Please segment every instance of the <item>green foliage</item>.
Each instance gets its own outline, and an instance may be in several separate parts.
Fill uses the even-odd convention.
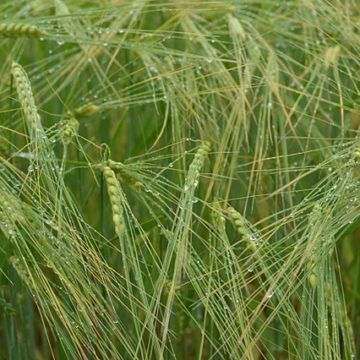
[[[339,359],[355,359],[360,353],[360,259],[358,244],[360,232],[360,143],[358,138],[360,121],[360,3],[354,0],[221,1],[81,0],[3,0],[0,6],[4,18],[0,25],[1,58],[0,113],[0,359]]]

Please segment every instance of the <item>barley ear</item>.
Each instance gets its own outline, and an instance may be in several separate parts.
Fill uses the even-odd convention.
[[[48,33],[43,29],[35,25],[33,25],[22,23],[4,23],[0,24],[0,37],[16,38],[19,37],[40,37],[48,35]]]
[[[253,232],[248,221],[237,211],[232,207],[228,207],[228,213],[235,226],[237,233],[243,237],[245,241],[246,240],[253,250],[255,250],[257,245],[258,245],[259,240],[257,234]]]
[[[196,152],[193,160],[191,164],[190,165],[187,177],[185,182],[185,186],[188,190],[189,189],[193,187],[196,188],[198,183],[198,180],[200,176],[200,171],[202,168],[205,160],[211,148],[211,143],[207,141],[203,141],[202,143]]]
[[[144,188],[144,184],[127,171],[126,167],[127,166],[120,162],[116,162],[110,159],[108,162],[108,166],[113,170],[116,175],[121,181],[129,186],[136,191],[139,192]]]
[[[19,100],[30,132],[37,131],[42,131],[42,128],[40,118],[35,102],[30,82],[28,77],[25,71],[22,66],[14,62],[12,66],[11,72],[14,79],[15,84]]]
[[[73,116],[69,116],[60,123],[60,128],[61,126],[60,132],[60,136],[64,144],[66,145],[70,143],[73,137],[77,135],[79,127],[79,123],[77,119]]]
[[[237,18],[233,16],[230,14],[228,14],[228,25],[230,34],[234,37],[237,37],[242,41],[246,40],[246,32],[245,32],[243,27]]]
[[[73,116],[77,119],[84,117],[90,116],[94,114],[100,110],[100,107],[92,103],[89,103],[77,108],[73,111]]]
[[[122,204],[121,195],[121,190],[118,181],[114,172],[110,167],[104,166],[102,169],[103,173],[107,186],[108,193],[111,205],[113,216],[113,220],[115,228],[116,234],[120,237],[124,232],[125,228],[124,221]]]

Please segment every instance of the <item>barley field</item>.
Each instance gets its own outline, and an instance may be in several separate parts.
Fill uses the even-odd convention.
[[[86,360],[151,359],[218,360],[360,360],[360,4],[359,0],[1,0],[0,5],[0,360]]]

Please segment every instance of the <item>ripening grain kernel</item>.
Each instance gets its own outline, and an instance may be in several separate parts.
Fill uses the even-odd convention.
[[[39,37],[46,36],[47,32],[43,29],[35,25],[26,24],[22,23],[4,23],[0,24],[0,36],[3,37],[9,37],[13,38],[20,37]]]
[[[308,277],[309,282],[312,287],[315,288],[317,284],[317,275],[316,277],[315,273],[311,273]]]
[[[70,12],[68,8],[64,2],[60,0],[54,0],[55,9],[56,11],[56,15],[61,16],[69,16],[70,14]]]
[[[355,161],[358,162],[360,161],[360,143],[357,143],[353,151],[353,152],[352,156]]]
[[[328,69],[330,66],[335,64],[340,54],[340,48],[337,44],[337,46],[331,47],[328,48],[325,53],[324,60],[324,64],[326,69]]]

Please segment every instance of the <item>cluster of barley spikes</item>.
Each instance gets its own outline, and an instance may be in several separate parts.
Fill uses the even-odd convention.
[[[109,360],[231,359],[238,360],[344,360],[360,359],[360,4],[358,0],[35,0],[1,0],[0,11],[0,360],[92,359]]]

